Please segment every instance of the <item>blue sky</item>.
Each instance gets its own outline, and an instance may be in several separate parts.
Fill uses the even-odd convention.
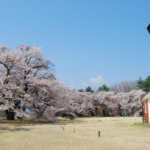
[[[150,21],[150,0],[138,0],[134,1],[128,0],[4,0],[0,2],[0,43],[15,48],[20,44],[31,45],[35,44],[42,49],[43,56],[50,59],[55,65],[55,75],[59,80],[76,89],[80,88],[84,88],[89,85],[95,89],[104,83],[110,86],[118,82],[123,81],[137,80],[139,77],[146,78],[150,73],[149,67],[150,65],[150,36],[147,31],[146,28]]]

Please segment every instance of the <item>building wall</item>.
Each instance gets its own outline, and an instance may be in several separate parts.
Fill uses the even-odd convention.
[[[144,123],[149,123],[149,116],[148,111],[149,113],[148,108],[148,100],[146,100],[143,102],[144,108]]]

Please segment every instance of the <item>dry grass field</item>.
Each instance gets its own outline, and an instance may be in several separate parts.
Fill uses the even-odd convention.
[[[79,118],[74,121],[67,121],[61,118],[61,124],[46,124],[28,125],[6,124],[0,124],[0,150],[142,150],[150,150],[150,127],[142,124],[142,117],[110,117],[108,118]],[[98,136],[98,131],[102,132],[99,138]]]

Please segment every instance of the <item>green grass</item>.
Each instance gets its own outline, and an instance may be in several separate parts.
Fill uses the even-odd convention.
[[[134,123],[133,126],[146,127],[150,127],[150,125],[149,124],[139,123]]]
[[[74,121],[67,120],[63,118],[58,118],[61,120],[59,124],[33,124],[35,125],[27,124],[24,125],[20,124],[0,124],[0,150],[59,150],[128,150],[126,149],[133,150],[150,150],[150,130],[149,126],[142,124],[142,117],[108,117],[106,118],[78,118]],[[98,136],[98,131],[102,132],[99,138]]]

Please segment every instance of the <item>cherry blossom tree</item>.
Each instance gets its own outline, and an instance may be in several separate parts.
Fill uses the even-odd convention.
[[[121,92],[116,94],[116,93],[111,91],[109,92],[100,92],[95,94],[94,97],[94,98],[98,100],[99,102],[103,107],[104,115],[122,116],[134,116],[132,115],[139,116],[141,114],[142,110],[141,108],[142,108],[140,100],[140,98],[146,93],[141,90],[132,90],[132,91],[125,93]]]
[[[52,72],[50,66],[52,64],[50,61],[43,58],[40,51],[41,50],[36,47],[26,46],[22,45],[18,47],[16,51],[11,48],[6,47],[1,45],[0,48],[0,76],[1,74],[0,83],[1,87],[0,96],[0,109],[6,109],[7,119],[14,119],[14,115],[19,116],[17,117],[22,117],[26,115],[26,111],[27,109],[34,112],[37,116],[41,116],[43,114],[47,107],[53,105],[53,99],[52,101],[53,94],[51,88],[50,90],[50,86],[55,79],[55,77]]]
[[[21,118],[27,116],[32,113],[36,118],[40,119],[42,118],[49,119],[50,117],[55,118],[55,116],[74,116],[72,117],[81,116],[91,116],[95,115],[95,109],[93,105],[93,100],[97,100],[101,104],[104,117],[105,116],[129,116],[134,115],[138,116],[141,112],[141,104],[139,99],[145,94],[142,90],[132,90],[129,92],[124,93],[122,92],[117,93],[113,91],[103,91],[95,93],[87,92],[80,92],[74,91],[66,86],[55,78],[54,74],[52,73],[53,65],[49,60],[43,58],[40,49],[35,46],[29,46],[21,45],[15,50],[6,46],[0,45],[0,110],[5,110],[6,114],[8,120],[12,120],[16,117]]]
[[[53,115],[68,116],[91,116],[95,115],[95,108],[93,105],[93,100],[98,100],[99,103],[102,107],[102,111],[104,116],[139,116],[141,113],[141,107],[140,98],[146,93],[141,90],[133,90],[129,92],[123,93],[124,92],[116,93],[112,91],[105,92],[107,91],[96,92],[98,93],[84,92],[80,92],[74,91],[63,84],[56,80],[57,84],[55,83],[53,87],[53,91],[55,94],[54,98],[56,102],[54,106],[55,110],[55,114]]]

